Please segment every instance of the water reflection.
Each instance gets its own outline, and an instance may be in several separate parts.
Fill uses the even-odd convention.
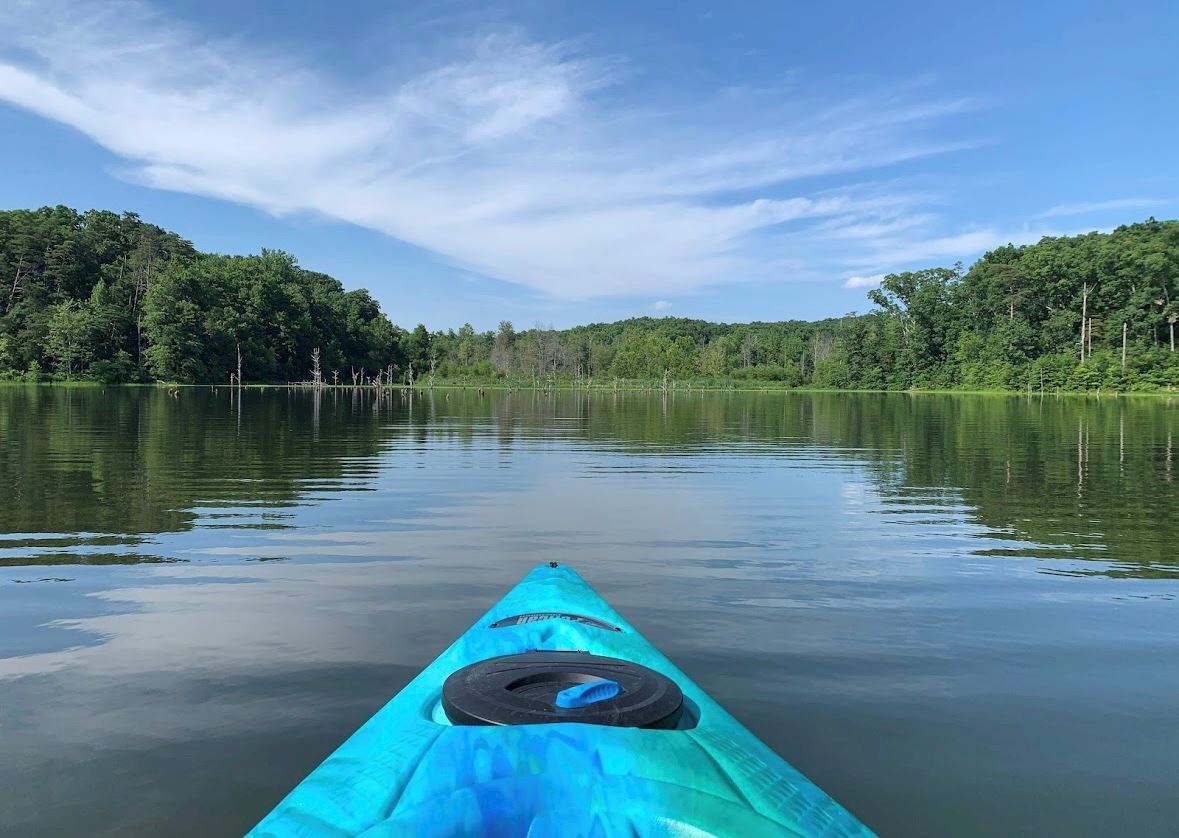
[[[533,564],[553,560],[573,564],[660,646],[760,735],[885,834],[1165,833],[1179,816],[1169,784],[1179,751],[1171,698],[1179,689],[1175,624],[1177,518],[1172,468],[1176,402],[1165,399],[1098,400],[805,394],[403,393],[267,391],[184,390],[178,400],[153,390],[61,390],[0,388],[0,484],[16,488],[0,520],[0,833],[231,834],[243,830]]]
[[[283,532],[304,541],[308,509],[330,501],[352,509],[356,492],[393,491],[400,505],[387,516],[395,527],[411,526],[416,507],[451,503],[455,492],[504,490],[505,482],[494,470],[521,457],[560,451],[580,478],[651,474],[697,480],[719,495],[737,474],[760,480],[777,469],[854,470],[882,506],[873,510],[895,525],[955,527],[969,519],[981,537],[1022,543],[978,547],[979,555],[1098,561],[1120,574],[1164,575],[1175,569],[1174,399],[1039,399],[886,395],[687,393],[653,396],[641,394],[441,391],[376,395],[368,391],[246,390],[185,390],[179,399],[153,389],[65,390],[14,387],[0,390],[0,479],[14,491],[0,510],[0,565],[185,561],[218,555],[269,559]],[[472,479],[456,486],[453,473],[469,468]],[[315,552],[305,545],[285,551],[290,556]],[[238,531],[226,545],[216,530]]]

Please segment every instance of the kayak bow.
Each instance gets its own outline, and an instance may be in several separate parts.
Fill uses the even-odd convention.
[[[662,655],[569,568],[552,564],[536,568],[296,787],[249,834],[255,836],[525,835],[530,836],[737,835],[870,836],[865,826],[748,731]]]

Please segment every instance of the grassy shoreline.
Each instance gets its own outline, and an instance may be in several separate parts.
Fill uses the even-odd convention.
[[[1178,396],[1179,389],[1135,390],[1096,389],[1092,390],[1036,389],[1027,390],[927,388],[887,389],[857,389],[792,387],[770,381],[766,382],[707,380],[669,382],[665,388],[663,381],[621,380],[604,383],[589,383],[564,380],[545,381],[467,380],[439,380],[428,382],[381,384],[378,389],[385,391],[473,390],[506,392],[521,391],[541,392],[552,391],[608,393],[760,393],[958,395],[1035,397],[1040,396],[1079,396],[1099,398],[1103,396]],[[314,390],[312,382],[267,382],[247,383],[239,387],[223,383],[132,382],[128,383],[107,383],[92,380],[30,381],[0,379],[0,387],[37,387],[74,389],[141,388],[184,390],[207,388],[215,390],[228,389],[262,390],[271,389]],[[376,385],[341,384],[321,384],[318,389],[327,392],[376,389]]]

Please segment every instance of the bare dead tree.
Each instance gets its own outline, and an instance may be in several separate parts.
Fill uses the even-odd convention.
[[[15,304],[17,296],[21,293],[22,289],[21,281],[23,277],[23,255],[18,261],[18,265],[16,271],[11,291],[5,309],[6,313]]]
[[[333,368],[332,373],[333,387],[338,386],[339,376],[339,371]]]
[[[747,368],[752,365],[753,355],[756,349],[758,342],[756,333],[751,332],[747,332],[741,343],[740,349],[743,366]]]
[[[240,341],[236,341],[236,354],[237,370],[236,375],[237,385],[240,387],[242,383],[242,357]]]
[[[1081,337],[1080,360],[1083,363],[1086,357],[1086,332],[1087,314],[1088,284],[1084,282],[1083,287],[1082,312],[1081,327]]]
[[[532,360],[534,385],[538,382],[539,376],[543,375],[547,367],[548,360],[547,345],[547,335],[545,327],[541,320],[534,321],[532,332],[533,340],[533,356]]]
[[[155,256],[154,251],[148,258],[147,264],[136,274],[136,282],[133,293],[132,311],[137,311],[141,303],[150,288]]]
[[[320,362],[320,347],[315,347],[311,353],[312,367],[312,384],[317,388],[322,386],[322,372]]]
[[[812,359],[812,370],[817,369],[822,362],[829,358],[833,351],[834,339],[830,333],[824,332],[816,332],[812,338],[812,345],[811,349]]]

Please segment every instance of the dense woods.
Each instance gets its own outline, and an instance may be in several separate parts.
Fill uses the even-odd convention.
[[[678,318],[644,318],[558,330],[537,326],[518,330],[506,320],[494,331],[405,329],[394,326],[365,290],[346,291],[333,277],[302,269],[289,254],[266,250],[255,256],[204,255],[179,236],[127,214],[57,208],[0,212],[0,377],[25,380],[90,379],[105,381],[246,382],[305,381],[346,384],[510,381],[521,384],[642,382],[668,386],[697,384],[880,389],[1155,389],[1179,387],[1179,355],[1174,351],[1179,310],[1179,222],[1150,220],[1105,233],[1045,239],[1034,245],[991,250],[969,269],[938,267],[888,276],[869,294],[874,310],[827,320],[721,324]]]
[[[243,381],[294,381],[307,376],[312,354],[318,348],[324,365],[338,372],[352,365],[370,370],[385,369],[396,357],[398,334],[366,290],[347,291],[333,278],[301,269],[290,255],[267,250],[254,257],[199,254],[188,241],[128,214],[94,211],[79,213],[64,207],[0,213],[0,374],[36,380],[48,376],[120,382],[156,380],[187,382],[225,381],[240,370]]]

